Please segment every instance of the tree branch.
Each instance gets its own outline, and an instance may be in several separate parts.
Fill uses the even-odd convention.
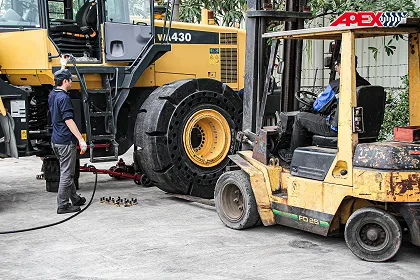
[[[327,12],[325,13],[319,14],[313,17],[312,19],[313,19],[329,15],[338,15],[338,13],[334,12]]]

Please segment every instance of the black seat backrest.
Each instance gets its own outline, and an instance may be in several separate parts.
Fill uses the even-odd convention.
[[[369,142],[374,141],[378,138],[384,117],[386,97],[386,94],[383,87],[377,86],[361,86],[357,87],[357,107],[363,107],[363,116],[365,132],[363,133],[359,133],[359,138],[360,142]]]
[[[97,11],[96,2],[92,2],[88,0],[86,0],[79,10],[76,15],[76,22],[78,26],[82,27],[86,26],[91,27],[95,30],[96,30],[97,18]]]
[[[357,100],[357,107],[363,107],[364,133],[359,133],[359,143],[375,142],[378,138],[384,117],[386,97],[386,94],[383,87],[370,85],[368,86],[360,86],[356,88]],[[338,139],[337,137],[330,137],[317,135],[313,135],[313,145],[324,147],[336,148]]]

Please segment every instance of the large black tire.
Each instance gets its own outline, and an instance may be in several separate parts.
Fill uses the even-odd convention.
[[[236,171],[225,172],[219,179],[216,184],[214,198],[215,196],[215,207],[220,219],[228,227],[236,230],[249,228],[255,226],[260,222],[260,218],[257,207],[254,194],[251,185],[248,174],[241,170]]]
[[[150,179],[152,184],[164,191],[172,193],[186,194],[206,198],[212,198],[214,194],[214,187],[218,178],[223,172],[229,162],[228,155],[235,153],[235,133],[242,128],[242,102],[232,89],[218,81],[210,79],[188,79],[167,84],[157,89],[150,95],[141,108],[137,117],[135,135],[135,144],[140,148],[135,153],[136,161],[140,168]],[[221,156],[214,166],[202,166],[191,160],[186,151],[183,138],[185,128],[188,121],[196,114],[208,110],[214,112],[227,124],[229,133],[222,134],[231,140],[226,155]]]
[[[345,228],[345,238],[347,245],[356,256],[364,260],[374,262],[381,262],[391,259],[399,250],[402,240],[402,232],[401,227],[395,217],[385,210],[373,207],[365,207],[354,212],[347,221]]]
[[[48,192],[52,192],[56,193],[58,192],[60,177],[60,168],[59,161],[55,158],[44,158],[43,163],[44,176],[46,183],[46,191]],[[79,182],[80,172],[79,168],[80,164],[80,160],[78,158],[76,161],[76,166],[74,180],[75,185],[77,190],[79,190]]]

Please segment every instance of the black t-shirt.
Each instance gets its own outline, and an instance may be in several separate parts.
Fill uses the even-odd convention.
[[[69,145],[73,142],[77,142],[77,140],[68,127],[65,122],[66,120],[74,118],[74,111],[72,103],[70,98],[65,90],[54,88],[51,92],[48,100],[49,106],[52,122],[53,130],[51,139],[52,143],[57,144]]]

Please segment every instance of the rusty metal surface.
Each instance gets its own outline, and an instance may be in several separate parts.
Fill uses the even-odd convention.
[[[415,170],[420,169],[420,145],[416,144],[399,142],[382,142],[380,143],[371,143],[359,144],[356,148],[353,162],[354,166],[368,168],[387,170]]]
[[[384,171],[386,170],[379,171],[368,169],[354,168],[354,178],[353,195],[356,197],[362,198],[374,201],[389,202],[420,202],[420,173],[413,171]]]
[[[256,140],[254,145],[252,158],[266,165],[268,164],[269,157],[269,153],[267,145],[267,142],[268,138],[267,133],[264,129],[260,129],[257,134]]]
[[[279,127],[277,126],[266,126],[259,130],[256,137],[254,144],[253,153],[252,158],[266,165],[269,163],[270,155],[270,149],[269,144],[270,146],[270,136],[277,135],[278,135]],[[274,145],[274,142],[271,144]]]

